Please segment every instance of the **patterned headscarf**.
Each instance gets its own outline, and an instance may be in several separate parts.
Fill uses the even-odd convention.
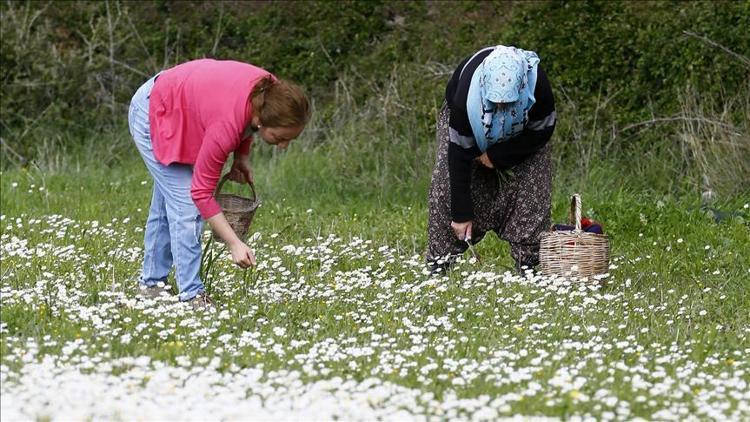
[[[535,52],[522,50],[517,48],[498,45],[483,61],[473,74],[467,99],[467,112],[477,145],[482,152],[495,143],[509,139],[521,133],[527,121],[528,111],[535,102],[534,91],[536,85],[537,67],[540,60]]]

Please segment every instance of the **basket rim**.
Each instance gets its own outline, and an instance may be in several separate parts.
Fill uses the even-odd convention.
[[[252,206],[251,208],[247,209],[232,208],[228,207],[226,208],[222,208],[222,212],[227,213],[227,212],[236,213],[252,213],[256,211],[257,210],[257,206]]]
[[[260,202],[260,199],[258,198],[255,199],[235,194],[229,193],[220,193],[216,195],[215,194],[215,198],[228,198],[226,197],[238,198],[244,200],[255,202]]]
[[[594,233],[582,231],[568,230],[549,230],[542,233],[542,235],[547,237],[551,236],[568,237],[575,237],[588,236],[604,238],[609,238],[606,232],[601,234],[597,233]]]
[[[232,194],[219,194],[214,197],[218,200],[222,198],[227,198],[238,199],[246,203],[239,205],[232,205],[226,206],[220,203],[220,205],[223,211],[247,213],[256,211],[261,204],[260,198],[254,199]]]

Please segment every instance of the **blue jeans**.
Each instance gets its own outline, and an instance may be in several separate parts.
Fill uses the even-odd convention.
[[[149,96],[154,83],[155,76],[141,86],[131,100],[128,117],[130,132],[154,182],[150,209],[146,225],[144,243],[144,259],[140,284],[150,288],[166,280],[173,264],[179,291],[179,299],[185,302],[206,291],[200,279],[202,219],[191,197],[190,190],[193,170],[191,165],[178,164],[162,165],[154,156],[150,134],[149,121]]]

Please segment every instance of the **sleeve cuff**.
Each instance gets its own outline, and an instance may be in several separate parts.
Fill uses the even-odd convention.
[[[459,211],[457,212],[452,212],[452,221],[454,222],[461,223],[465,222],[472,221],[474,220],[474,216],[472,212],[470,211]]]
[[[206,220],[222,212],[221,208],[217,201],[212,197],[206,201],[195,202],[199,212],[202,218]]]
[[[489,148],[487,152],[488,157],[495,168],[499,170],[503,170],[514,166],[506,160],[503,153],[503,150],[497,146],[497,144]]]

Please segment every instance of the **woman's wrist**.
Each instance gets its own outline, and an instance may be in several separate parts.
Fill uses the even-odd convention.
[[[227,221],[223,213],[221,212],[207,219],[207,221],[218,235],[221,237],[230,248],[234,248],[238,245],[243,244],[242,240],[237,235]]]
[[[244,245],[244,243],[240,238],[235,235],[234,238],[227,241],[228,244],[231,249]]]

